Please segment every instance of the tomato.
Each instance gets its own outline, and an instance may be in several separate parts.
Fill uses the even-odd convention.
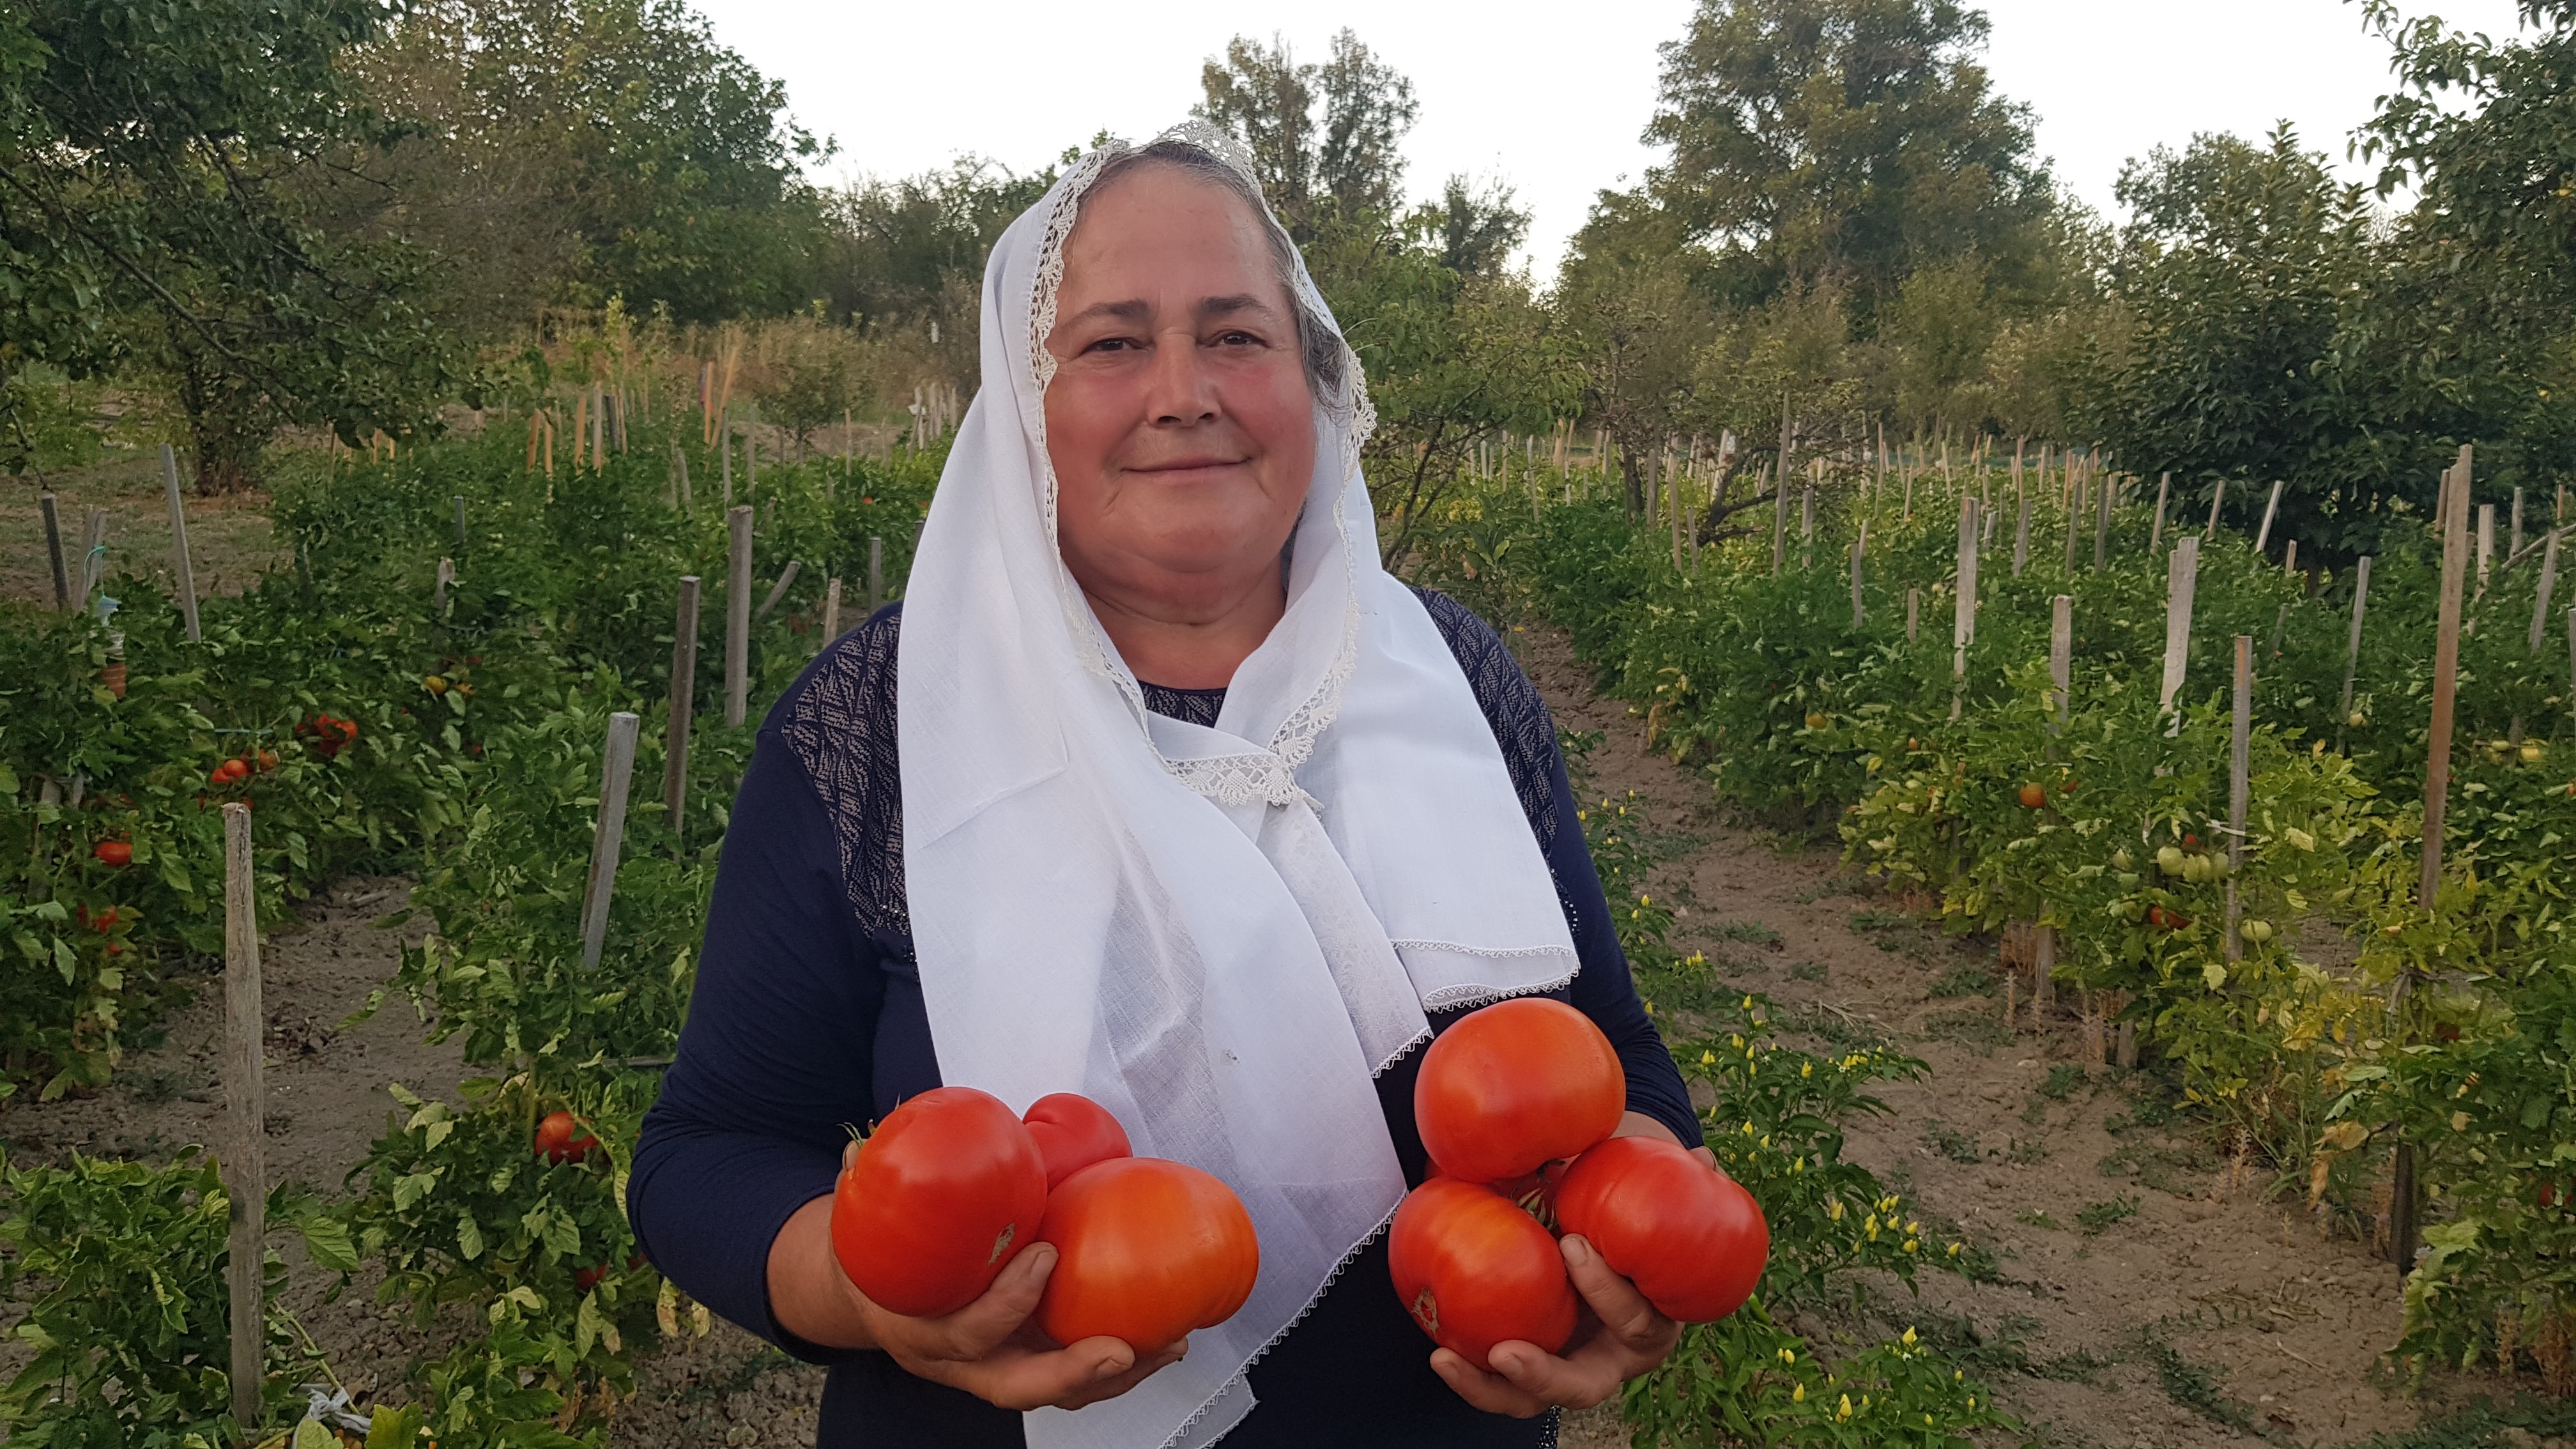
[[[235,758],[225,761],[223,767],[231,780],[238,781],[246,778],[253,772],[249,760],[242,758]]]
[[[448,681],[441,676],[433,674],[425,677],[422,682],[423,688],[434,695],[443,695],[448,687]]]
[[[1590,1019],[1570,1006],[1542,997],[1520,997],[1474,1010],[1437,1037],[1425,1053],[1415,1091],[1415,1116],[1425,1148],[1447,1173],[1476,1182],[1493,1182],[1528,1174],[1550,1160],[1572,1157],[1612,1133],[1625,1107],[1625,1077],[1611,1044]]]
[[[1115,1117],[1090,1099],[1074,1093],[1056,1093],[1039,1099],[1022,1117],[1044,1161],[1050,1193],[1072,1174],[1099,1161],[1133,1155],[1130,1141]]]
[[[942,1086],[909,1099],[877,1125],[839,1179],[830,1225],[835,1254],[852,1283],[882,1308],[909,1316],[940,1316],[960,1309],[981,1295],[1013,1254],[1034,1236],[1047,1204],[1046,1166],[1029,1131],[1000,1100],[976,1088]]]
[[[93,851],[94,857],[104,865],[120,868],[130,864],[133,856],[131,843],[120,840],[106,840],[95,844]]]
[[[1400,1302],[1428,1336],[1478,1367],[1490,1369],[1488,1354],[1497,1343],[1519,1339],[1554,1354],[1565,1346],[1576,1326],[1577,1300],[1556,1241],[1545,1227],[1490,1187],[1452,1177],[1436,1177],[1406,1195],[1389,1228],[1390,1273]]]
[[[582,1162],[597,1145],[595,1138],[580,1126],[571,1111],[559,1110],[542,1119],[535,1133],[535,1152],[550,1163]]]
[[[2058,789],[2061,794],[2073,794],[2077,787],[2077,782],[2074,777],[2070,776],[2061,780]]]
[[[110,940],[105,946],[106,954],[112,957],[122,955],[124,948],[122,943]]]
[[[257,752],[257,767],[260,771],[265,772],[273,770],[277,767],[278,759],[274,752],[263,748]]]
[[[1830,722],[1828,716],[1821,711],[1807,713],[1805,720],[1806,729],[1817,731],[1825,730]]]
[[[1259,1252],[1253,1221],[1233,1191],[1211,1174],[1178,1162],[1128,1156],[1098,1161],[1068,1177],[1049,1197],[1037,1238],[1055,1245],[1059,1256],[1034,1317],[1043,1331],[1061,1345],[1103,1335],[1119,1338],[1141,1354],[1176,1342],[1191,1331],[1220,1324],[1241,1308],[1258,1278]]]
[[[1681,1322],[1708,1322],[1727,1317],[1749,1298],[1764,1271],[1769,1243],[1767,1221],[1749,1193],[1675,1144],[1652,1137],[1613,1137],[1582,1154],[1567,1170],[1556,1197],[1560,1230],[1585,1237],[1612,1270],[1629,1279],[1663,1315]]]
[[[608,1270],[605,1264],[576,1270],[574,1280],[577,1291],[587,1292],[597,1285],[605,1276]]]
[[[212,786],[219,789],[229,784],[231,777],[224,766],[220,765],[209,772],[209,781]]]
[[[2043,786],[2035,782],[2025,782],[2018,788],[2017,795],[2018,801],[2023,807],[2036,810],[2044,806],[2047,800],[2047,793]]]

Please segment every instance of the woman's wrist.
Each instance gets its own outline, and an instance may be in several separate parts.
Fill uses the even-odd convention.
[[[837,1349],[872,1349],[880,1346],[867,1299],[852,1286],[832,1250],[829,1227],[833,1198],[829,1193],[809,1201],[793,1213],[773,1241],[767,1264],[767,1285],[771,1318],[783,1331],[817,1347]]]

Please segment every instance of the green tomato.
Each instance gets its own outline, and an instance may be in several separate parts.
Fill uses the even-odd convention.
[[[2275,933],[2270,923],[2259,919],[2251,919],[2240,923],[2240,934],[2245,940],[2257,944],[2262,944],[2271,940]]]
[[[2116,871],[2127,872],[2133,870],[2133,860],[2131,854],[2123,848],[2116,851],[2112,859],[2112,863]]]
[[[2188,857],[2178,846],[2168,844],[2160,848],[2156,854],[2157,863],[2163,873],[2170,876],[2183,874]]]

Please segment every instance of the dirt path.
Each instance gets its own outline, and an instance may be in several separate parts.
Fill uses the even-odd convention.
[[[1773,998],[1783,1017],[1845,1022],[1931,1064],[1923,1081],[1884,1084],[1890,1115],[1857,1125],[1848,1152],[1910,1198],[1909,1211],[1954,1222],[1999,1258],[2005,1284],[1973,1285],[1926,1273],[1920,1306],[1882,1301],[1885,1324],[1911,1324],[1978,1367],[2046,1445],[2188,1449],[2261,1437],[2305,1445],[2339,1445],[2414,1422],[2412,1405],[2373,1387],[2369,1372],[2400,1329],[2396,1271],[2348,1240],[2322,1241],[2291,1193],[2270,1201],[2271,1176],[2230,1163],[2206,1142],[2142,1124],[2160,1115],[2113,1072],[2082,1073],[2072,1019],[2034,1028],[2025,1002],[2019,1032],[2006,1033],[1994,942],[1954,942],[1912,925],[1868,879],[1843,871],[1831,849],[1790,850],[1722,817],[1699,777],[1642,751],[1643,724],[1624,705],[1597,697],[1560,639],[1537,637],[1524,652],[1561,726],[1603,732],[1588,782],[1597,796],[1639,791],[1658,827],[1689,842],[1664,868],[1663,884],[1686,913],[1676,924],[1677,945],[1704,951],[1729,983]],[[1621,1444],[1589,1420],[1569,1442]]]

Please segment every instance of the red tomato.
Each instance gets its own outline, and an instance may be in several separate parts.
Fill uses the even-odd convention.
[[[227,765],[219,765],[209,772],[209,781],[212,786],[219,789],[229,784],[233,778],[228,771]]]
[[[968,1087],[941,1087],[911,1098],[878,1124],[839,1179],[830,1225],[835,1254],[852,1283],[883,1309],[912,1317],[940,1316],[959,1310],[982,1294],[1016,1250],[1031,1241],[1047,1205],[1045,1164],[1027,1128],[992,1094]]]
[[[95,844],[93,852],[95,858],[103,864],[112,867],[123,867],[131,863],[133,853],[131,843],[120,840],[107,840]]]
[[[1577,1300],[1555,1239],[1534,1219],[1490,1187],[1452,1177],[1436,1177],[1410,1192],[1396,1211],[1390,1231],[1389,1260],[1395,1291],[1411,1316],[1433,1340],[1481,1368],[1491,1368],[1487,1357],[1496,1343],[1523,1340],[1551,1353],[1562,1350],[1576,1328]]]
[[[95,918],[95,926],[102,931],[112,929],[120,919],[118,907],[110,906],[103,909]],[[2456,1039],[2456,1029],[2453,1030],[2453,1039]]]
[[[1068,1177],[1049,1197],[1038,1239],[1054,1244],[1060,1254],[1035,1315],[1040,1328],[1061,1345],[1103,1335],[1119,1338],[1141,1353],[1171,1344],[1196,1329],[1220,1324],[1243,1306],[1257,1279],[1259,1252],[1255,1229],[1239,1199],[1221,1180],[1199,1169],[1163,1159],[1118,1157],[1097,1162]]]
[[[224,761],[217,769],[226,781],[236,781],[246,778],[251,772],[250,764],[245,759],[235,758]]]
[[[264,772],[275,769],[278,762],[277,756],[271,750],[261,749],[258,753],[258,769]]]
[[[2035,810],[2045,806],[2047,799],[2046,788],[2035,782],[2026,782],[2019,787],[2017,794],[2018,801],[2023,807]]]
[[[1098,1161],[1133,1155],[1129,1139],[1113,1115],[1093,1101],[1076,1093],[1055,1093],[1040,1099],[1022,1116],[1045,1164],[1048,1190],[1052,1192],[1066,1177]]]
[[[121,956],[124,949],[122,943],[110,940],[106,945],[106,953],[110,956]]]
[[[1415,1093],[1416,1123],[1430,1156],[1454,1177],[1492,1183],[1532,1172],[1548,1161],[1572,1157],[1614,1131],[1625,1107],[1625,1079],[1616,1054],[1597,1025],[1570,1006],[1540,996],[1501,1001],[1470,1013],[1435,1039],[1424,1056]]]
[[[605,1264],[576,1270],[574,1279],[577,1291],[587,1292],[603,1279],[608,1271]]]
[[[597,1145],[595,1138],[578,1123],[570,1111],[558,1110],[541,1119],[535,1134],[535,1152],[550,1163],[582,1162]]]
[[[1765,1267],[1769,1242],[1766,1219],[1747,1191],[1672,1143],[1651,1137],[1614,1137],[1587,1151],[1568,1168],[1556,1199],[1561,1231],[1585,1237],[1612,1270],[1627,1278],[1666,1316],[1682,1322],[1712,1322],[1731,1314],[1749,1298]]]

